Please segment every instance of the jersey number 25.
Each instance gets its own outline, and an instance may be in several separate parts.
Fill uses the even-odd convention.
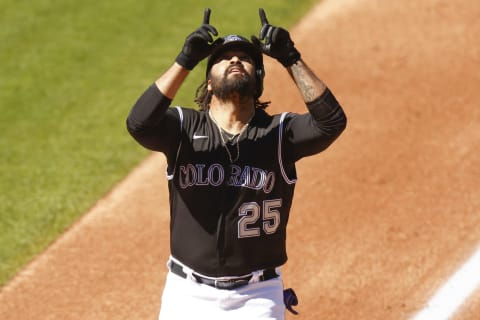
[[[261,234],[261,228],[252,226],[261,218],[262,220],[262,228],[265,234],[274,234],[280,225],[280,212],[276,209],[281,207],[282,203],[282,199],[275,199],[273,200],[267,200],[263,201],[263,206],[255,202],[251,202],[243,203],[240,207],[238,213],[241,218],[238,221],[238,238],[259,237]]]

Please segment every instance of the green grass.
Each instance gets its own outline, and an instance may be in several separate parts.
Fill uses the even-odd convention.
[[[249,36],[259,32],[258,6],[265,8],[270,23],[287,27],[292,25],[317,1],[309,0],[298,4],[288,0],[266,1],[240,1],[234,4],[229,1],[181,1],[177,0],[147,1],[132,0],[104,1],[3,0],[0,4],[0,277],[0,286],[5,284],[15,273],[52,242],[130,171],[129,170],[149,153],[136,144],[125,129],[125,119],[132,105],[144,89],[156,79],[173,61],[187,35],[200,25],[205,7],[212,7],[211,22],[222,34],[237,33]],[[193,107],[193,92],[204,76],[201,66],[191,73],[174,103]]]

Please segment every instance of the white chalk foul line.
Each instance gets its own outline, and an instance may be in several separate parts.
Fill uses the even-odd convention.
[[[446,320],[450,318],[473,292],[477,288],[480,286],[480,247],[449,280],[437,292],[430,300],[425,308],[413,317],[412,320]]]

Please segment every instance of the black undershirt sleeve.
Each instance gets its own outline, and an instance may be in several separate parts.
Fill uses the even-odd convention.
[[[131,109],[126,121],[127,129],[134,139],[138,141],[143,146],[148,149],[167,153],[171,150],[174,150],[178,144],[180,130],[178,113],[169,108],[172,100],[166,97],[153,83],[139,98]]]
[[[166,111],[170,105],[172,100],[162,94],[155,84],[152,84],[139,98],[133,107],[127,119],[127,127],[130,132],[136,132],[141,130],[146,127],[153,127],[159,124],[162,120]]]
[[[287,142],[291,151],[290,157],[293,161],[297,161],[303,157],[312,155],[320,152],[324,150],[333,143],[346,127],[346,117],[341,106],[328,88],[321,96],[311,102],[307,103],[308,113],[293,116],[288,123],[286,129]]]

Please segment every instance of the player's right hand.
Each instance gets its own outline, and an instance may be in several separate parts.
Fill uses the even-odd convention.
[[[203,24],[196,30],[194,32],[187,36],[182,50],[176,59],[176,62],[188,70],[192,70],[200,61],[209,56],[212,51],[214,46],[218,44],[217,41],[214,45],[213,37],[218,35],[217,29],[209,24],[211,10],[207,7],[204,12]]]

